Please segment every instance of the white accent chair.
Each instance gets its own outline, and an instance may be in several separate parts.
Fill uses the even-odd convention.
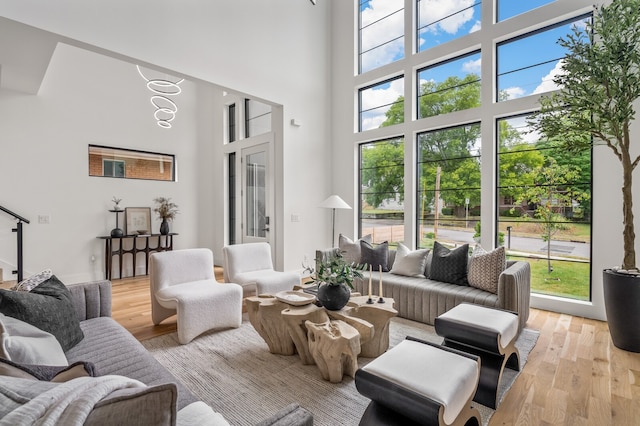
[[[265,242],[258,242],[226,246],[223,248],[224,260],[224,281],[238,283],[249,293],[253,292],[257,295],[266,294],[274,295],[281,291],[292,290],[294,286],[301,284],[301,275],[296,272],[282,272],[274,270],[271,255],[271,249],[269,244]]]
[[[180,344],[186,344],[205,331],[220,328],[238,328],[242,321],[242,287],[232,283],[217,283],[214,274],[213,254],[210,249],[198,248],[153,253],[150,257],[150,284],[152,311],[152,320],[155,325],[177,313],[177,333]]]

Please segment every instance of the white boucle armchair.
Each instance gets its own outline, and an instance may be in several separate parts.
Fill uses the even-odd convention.
[[[178,339],[181,344],[186,344],[205,331],[221,328],[238,328],[242,321],[242,286],[232,283],[217,283],[214,274],[213,254],[210,249],[198,248],[153,253],[150,257],[150,284],[152,311],[152,320],[155,325],[177,313],[177,329]]]
[[[300,285],[301,277],[298,272],[283,272],[274,270],[271,254],[271,246],[265,242],[258,242],[226,246],[223,248],[224,262],[223,268],[225,281],[239,284],[249,293],[253,292],[257,295],[266,294],[274,295],[279,292],[293,289],[295,285]]]

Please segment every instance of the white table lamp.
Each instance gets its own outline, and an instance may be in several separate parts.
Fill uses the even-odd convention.
[[[335,245],[335,209],[352,209],[349,205],[337,195],[331,195],[318,206],[324,208],[328,208],[332,209],[332,249]]]

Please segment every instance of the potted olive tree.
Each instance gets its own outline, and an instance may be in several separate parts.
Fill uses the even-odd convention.
[[[562,62],[562,71],[553,79],[559,90],[541,98],[539,112],[532,116],[529,123],[534,130],[569,151],[580,151],[594,145],[607,145],[619,161],[622,174],[623,258],[620,268],[607,269],[603,273],[605,307],[612,339],[615,346],[629,351],[640,352],[640,277],[636,262],[633,199],[632,193],[633,173],[640,160],[633,152],[630,128],[640,96],[640,0],[614,0],[606,5],[594,6],[593,20],[583,28],[575,27],[572,33],[557,42],[569,52]]]

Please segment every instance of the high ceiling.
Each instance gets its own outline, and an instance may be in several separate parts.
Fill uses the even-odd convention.
[[[44,77],[58,41],[54,35],[5,18],[0,17],[0,89],[17,91],[32,94],[37,94]]]

